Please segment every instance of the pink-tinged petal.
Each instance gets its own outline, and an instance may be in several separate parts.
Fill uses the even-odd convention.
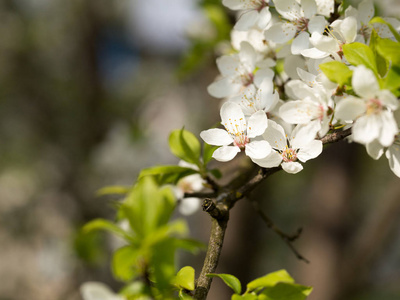
[[[240,148],[236,146],[222,146],[214,151],[212,157],[218,161],[223,162],[229,161],[233,159],[240,151]]]
[[[273,148],[277,150],[282,150],[286,148],[287,144],[286,140],[286,136],[284,130],[280,125],[273,121],[269,120],[268,121],[268,126],[263,135],[263,137],[271,146]]]
[[[283,170],[291,174],[295,174],[299,172],[303,169],[303,167],[300,163],[296,162],[283,162],[281,165]]]
[[[389,162],[389,166],[390,168],[396,176],[400,177],[400,148],[399,141],[396,142],[398,143],[393,144],[386,152],[386,157],[388,158]]]
[[[308,25],[308,29],[311,35],[313,32],[317,32],[321,34],[324,32],[325,28],[327,23],[325,18],[321,16],[315,16],[311,18]]]
[[[241,108],[238,104],[231,102],[227,102],[222,105],[220,112],[222,123],[225,127],[227,129],[228,133],[235,135],[239,133],[240,134],[245,133],[246,129],[246,123],[244,114]]]
[[[229,77],[236,76],[237,74],[237,69],[240,65],[240,60],[238,55],[225,55],[218,58],[217,57],[216,63],[219,70],[222,76]]]
[[[266,157],[262,159],[257,159],[251,158],[253,162],[260,166],[265,168],[269,168],[276,167],[280,165],[282,161],[282,156],[277,152],[273,150],[272,150],[270,154]]]
[[[242,31],[246,31],[253,27],[258,20],[259,19],[259,15],[258,11],[254,10],[250,10],[241,14],[234,27],[235,30]]]
[[[311,49],[306,49],[302,51],[301,50],[301,55],[303,55],[305,57],[316,59],[320,59],[329,56],[329,53],[324,51],[322,51],[316,48],[309,48]]]
[[[388,90],[381,90],[377,92],[377,95],[378,99],[383,103],[381,104],[391,109],[392,110],[396,110],[399,106],[399,100]]]
[[[374,159],[376,160],[380,158],[382,155],[384,151],[383,146],[377,141],[379,140],[374,140],[366,145],[366,149],[368,154]]]
[[[335,2],[331,0],[316,0],[317,8],[317,13],[324,16],[329,17],[330,15],[330,14],[334,12],[334,4]]]
[[[267,68],[262,68],[264,69],[260,69],[255,73],[254,78],[254,84],[259,88],[263,80],[272,80],[274,76],[274,72],[271,69]]]
[[[353,88],[356,94],[366,99],[370,99],[374,98],[379,93],[380,89],[378,82],[372,70],[368,69],[364,65],[360,65],[355,68],[353,72],[352,83]]]
[[[309,38],[310,36],[308,32],[303,31],[296,37],[294,39],[291,45],[291,50],[292,54],[296,55],[300,54],[303,50],[310,48]]]
[[[200,132],[200,136],[207,144],[211,145],[222,146],[231,144],[233,141],[233,139],[226,130],[221,129],[217,128],[213,128]]]
[[[335,118],[339,120],[346,121],[352,121],[356,119],[365,113],[367,109],[367,106],[365,101],[361,99],[353,97],[348,97],[340,100],[336,107],[335,112]]]
[[[270,154],[272,149],[268,142],[264,140],[260,140],[262,141],[253,141],[249,143],[245,146],[245,151],[246,155],[253,159],[262,159],[266,157]]]
[[[323,145],[321,141],[319,140],[314,140],[300,148],[299,152],[297,153],[297,157],[300,161],[305,162],[311,159],[315,158],[321,154],[323,149]]]
[[[268,125],[268,120],[265,112],[263,111],[257,111],[256,113],[252,114],[248,120],[247,129],[247,135],[249,138],[253,138],[257,136],[262,135],[265,131]]]
[[[373,4],[371,0],[363,0],[358,6],[358,18],[361,22],[363,25],[367,25],[374,15],[375,12]]]
[[[309,19],[317,13],[317,6],[315,0],[301,0],[301,8],[302,14],[305,18]]]
[[[238,94],[242,87],[242,85],[241,84],[233,83],[231,78],[223,78],[221,79],[216,81],[210,84],[207,88],[208,93],[212,96],[216,98],[222,98],[230,96],[233,96]]]
[[[366,115],[361,117],[357,120],[353,126],[352,131],[352,136],[354,141],[363,144],[367,144],[379,137],[381,126],[380,118],[379,118],[374,113],[370,115]]]
[[[301,124],[296,126],[292,132],[291,137],[289,141],[291,147],[296,149],[300,149],[305,146],[316,138],[318,132],[321,128],[321,125],[318,119],[305,124]]]
[[[198,211],[201,205],[202,201],[202,200],[198,198],[191,197],[189,198],[183,198],[180,203],[178,207],[179,212],[183,215],[187,216],[191,215],[197,211]]]
[[[352,43],[355,39],[357,35],[357,19],[354,17],[348,17],[343,20],[340,25],[340,30],[344,38],[346,43]]]
[[[397,124],[395,120],[392,112],[387,111],[383,111],[380,113],[381,123],[381,131],[379,137],[379,141],[382,145],[382,146],[386,147],[390,146],[393,142],[396,135],[399,131]]]
[[[275,43],[281,44],[285,43],[289,41],[295,36],[296,32],[296,28],[293,24],[289,23],[279,23],[272,25],[270,28],[265,31],[265,38],[274,42]]]
[[[275,7],[279,14],[285,18],[285,19],[293,21],[301,17],[301,9],[299,4],[294,0],[280,0],[278,1],[274,1]]]
[[[261,29],[265,29],[268,24],[270,23],[271,19],[271,14],[269,10],[269,7],[264,7],[259,13],[257,24],[257,26]]]
[[[304,124],[309,122],[314,119],[319,117],[320,110],[318,104],[310,101],[296,100],[298,101],[291,101],[287,102],[280,107],[279,112],[280,117],[286,122],[290,124]]]

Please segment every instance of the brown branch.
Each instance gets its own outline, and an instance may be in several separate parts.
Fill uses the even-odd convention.
[[[252,191],[263,181],[270,176],[282,169],[280,166],[268,169],[261,168],[255,176],[246,181],[243,185],[236,189],[228,192],[223,192],[218,195],[215,202],[207,198],[203,204],[203,209],[207,211],[212,217],[212,224],[209,243],[205,259],[202,270],[196,282],[196,286],[194,299],[198,300],[202,300],[206,299],[209,290],[213,279],[205,275],[215,272],[217,266],[223,243],[226,228],[229,217],[229,210],[234,206],[236,202],[248,195]],[[324,144],[333,143],[343,139],[351,134],[351,129],[334,132],[325,136],[321,140]],[[308,262],[307,260],[298,253],[291,243],[295,236],[287,236],[282,232],[282,237],[298,258]],[[229,190],[229,186],[221,190]],[[194,195],[192,193],[186,195]]]
[[[294,234],[290,235],[289,235],[285,233],[273,223],[271,219],[260,209],[258,202],[249,198],[248,198],[253,206],[255,210],[266,224],[268,228],[272,230],[282,238],[292,251],[299,260],[302,260],[309,264],[309,260],[308,260],[299,253],[295,248],[292,243],[294,241],[299,237],[302,231],[302,228],[299,228]]]

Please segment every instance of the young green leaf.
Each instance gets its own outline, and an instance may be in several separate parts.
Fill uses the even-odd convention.
[[[110,195],[124,195],[128,193],[130,191],[131,187],[123,186],[107,186],[98,190],[96,193],[97,196]]]
[[[182,178],[199,172],[191,168],[184,167],[173,165],[168,165],[166,166],[156,166],[148,168],[142,170],[139,175],[139,179],[145,176],[154,176],[157,181],[160,185],[167,184],[175,184]]]
[[[126,246],[117,250],[114,254],[112,260],[112,269],[113,273],[116,278],[126,282],[133,280],[138,275],[137,262],[139,250],[130,246]]]
[[[217,146],[213,146],[205,143],[203,145],[203,159],[204,165],[206,165],[211,161],[212,157],[212,155],[214,152],[218,147]]]
[[[319,65],[320,68],[327,78],[331,81],[337,83],[341,86],[347,85],[351,85],[351,83],[352,71],[343,63],[336,61],[331,61]]]
[[[175,279],[174,282],[178,287],[183,288],[190,291],[194,290],[195,286],[195,271],[192,267],[188,266],[181,268],[177,274]]]
[[[209,277],[217,277],[222,279],[225,283],[227,285],[231,288],[232,288],[235,293],[240,295],[242,289],[240,281],[235,276],[228,274],[219,274],[211,273],[206,275]]]
[[[382,55],[380,55],[377,49],[377,45],[378,45],[381,39],[375,30],[372,30],[369,47],[370,47],[374,54],[378,72],[381,77],[384,77],[388,71],[389,63]]]
[[[294,283],[294,279],[288,274],[286,270],[281,270],[274,272],[266,275],[262,277],[256,279],[247,284],[247,288],[246,293],[247,293],[260,288],[270,287],[275,285],[279,282],[281,282]]]
[[[201,151],[201,146],[199,141],[194,134],[184,129],[176,130],[172,131],[169,137],[169,143],[171,151],[174,155],[181,159],[193,164],[200,166],[200,160],[199,162]]]
[[[393,66],[389,71],[385,79],[383,88],[389,90],[397,96],[400,88],[400,66]]]
[[[134,238],[120,227],[113,223],[107,220],[103,219],[96,219],[87,223],[82,229],[83,233],[87,233],[96,230],[105,230],[115,234],[123,238],[128,241],[132,241],[133,239]]]
[[[389,39],[381,39],[377,45],[377,50],[379,54],[391,61],[392,61],[392,64],[396,65],[400,65],[400,54],[399,56],[400,50],[400,44],[399,42],[395,42]]]
[[[377,74],[377,68],[375,59],[374,55],[372,51],[367,45],[357,42],[349,44],[344,44],[343,47],[343,51],[344,55],[348,62],[356,66],[361,65],[365,65],[365,66],[373,71]]]
[[[306,299],[308,295],[312,292],[312,287],[309,287],[297,284],[284,282],[280,282],[275,285],[271,287],[268,287],[261,293],[266,296],[268,300],[302,300]]]
[[[234,294],[233,294],[231,298],[231,300],[257,300],[259,299],[257,295],[249,294],[242,295]]]

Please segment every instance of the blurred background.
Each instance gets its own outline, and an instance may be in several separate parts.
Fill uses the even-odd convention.
[[[142,168],[158,164],[175,164],[178,160],[168,151],[168,137],[170,130],[184,127],[197,135],[219,121],[219,101],[210,97],[205,90],[218,73],[214,60],[228,45],[229,31],[235,15],[222,9],[219,1],[169,0],[131,0],[119,1],[97,0],[1,0],[0,5],[0,300],[80,300],[79,287],[85,281],[102,281],[117,291],[123,285],[112,278],[109,261],[118,241],[106,235],[98,234],[82,237],[78,229],[89,220],[100,217],[114,219],[113,198],[96,197],[96,190],[107,185],[131,185]],[[232,211],[218,272],[234,274],[244,283],[264,274],[284,268],[301,284],[315,286],[310,300],[400,300],[400,180],[392,174],[384,158],[378,161],[371,160],[362,146],[342,142],[326,148],[321,157],[309,162],[299,175],[275,174],[253,193],[267,215],[284,231],[293,232],[300,226],[304,232],[295,245],[299,252],[312,262],[307,264],[297,259],[281,239],[266,227],[247,200],[240,201]],[[210,221],[207,215],[200,211],[187,218],[194,238],[208,242]],[[400,16],[400,4],[395,0],[377,2],[380,15]],[[231,291],[215,278],[209,299],[229,299]],[[204,257],[203,253],[197,257],[186,254],[179,259],[181,264],[194,266],[198,275]],[[248,162],[240,159],[230,164],[214,166],[229,170],[237,170]]]

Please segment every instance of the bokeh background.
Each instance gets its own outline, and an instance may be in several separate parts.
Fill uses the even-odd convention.
[[[219,101],[210,97],[205,90],[218,73],[214,59],[229,46],[229,22],[235,21],[232,12],[222,16],[219,1],[169,0],[114,0],[1,0],[0,5],[0,300],[80,300],[79,287],[85,281],[103,281],[116,291],[123,285],[112,278],[109,264],[112,252],[119,242],[107,235],[99,234],[81,236],[78,231],[85,222],[98,217],[114,219],[113,198],[96,196],[97,189],[109,185],[131,185],[142,168],[158,164],[178,163],[168,149],[168,136],[170,131],[184,126],[196,134],[219,121]],[[295,244],[298,251],[312,262],[307,264],[297,259],[281,239],[266,227],[247,200],[240,201],[232,212],[218,273],[232,273],[245,283],[254,278],[282,268],[287,269],[299,283],[316,287],[309,300],[400,300],[400,179],[392,174],[384,158],[378,161],[371,160],[362,146],[342,142],[326,148],[321,157],[309,162],[300,175],[276,174],[253,193],[267,215],[285,231],[292,232],[302,226],[303,234]],[[210,221],[208,216],[200,211],[187,218],[193,236],[205,243],[208,239]],[[397,0],[377,1],[377,9],[381,15],[400,17],[400,4]],[[213,283],[209,299],[229,299],[230,291],[217,278]],[[180,258],[180,265],[192,265],[199,273],[204,253],[196,257],[184,253]],[[230,164],[214,164],[223,171],[236,172],[247,162],[239,159]],[[217,26],[215,20],[225,20]]]

